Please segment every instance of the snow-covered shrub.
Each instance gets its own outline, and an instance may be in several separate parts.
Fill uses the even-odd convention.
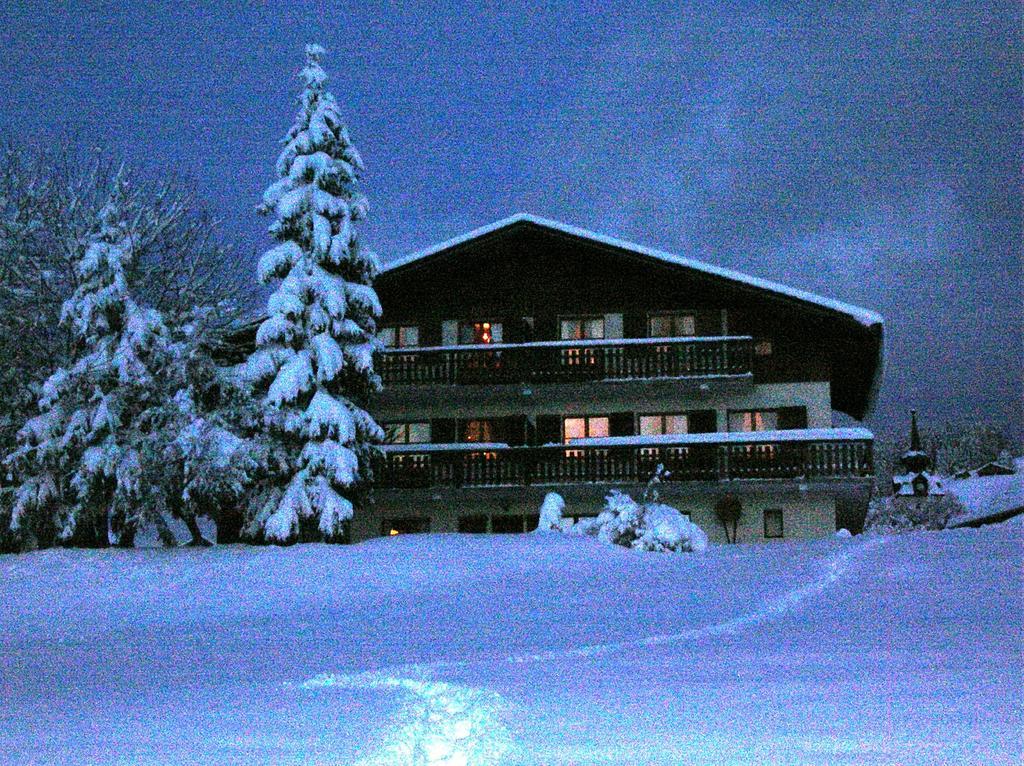
[[[642,523],[640,529],[640,536],[633,542],[632,547],[655,552],[669,551],[686,552],[707,550],[708,540],[706,533],[676,509],[660,503],[642,505]]]
[[[618,490],[612,490],[606,497],[605,507],[595,519],[582,519],[570,529],[571,533],[596,537],[608,543],[646,551],[673,551],[680,552],[703,551],[708,547],[708,538],[704,532],[676,509],[658,502],[637,503],[631,496]]]
[[[537,532],[542,532],[561,531],[563,526],[563,512],[565,508],[565,502],[560,494],[553,492],[548,492],[546,495],[540,508]]]
[[[869,505],[865,523],[865,531],[885,534],[921,530],[944,530],[955,518],[963,513],[965,509],[953,495],[934,495],[919,498],[885,496],[873,498]]]
[[[609,543],[629,547],[641,535],[642,514],[641,507],[629,494],[613,489],[605,498],[605,506],[597,519],[599,539]]]

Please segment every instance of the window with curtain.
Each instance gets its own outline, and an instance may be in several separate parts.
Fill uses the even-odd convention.
[[[429,443],[431,439],[431,427],[429,422],[411,422],[407,423],[393,423],[384,425],[387,443],[394,444],[410,444]]]
[[[639,416],[639,434],[648,436],[671,434],[685,434],[689,432],[688,416],[684,413],[674,414],[648,414]]]
[[[578,340],[601,339],[605,338],[605,321],[603,317],[569,317],[560,319],[560,339],[565,340]]]
[[[691,314],[670,312],[649,315],[648,322],[648,337],[657,338],[666,337],[690,337],[696,335],[695,315]]]
[[[503,331],[502,323],[487,321],[473,321],[460,324],[459,337],[459,343],[465,345],[477,345],[497,343],[502,343]]]
[[[610,419],[606,416],[587,416],[583,417],[567,417],[563,419],[563,434],[564,442],[568,443],[575,439],[605,437],[609,435],[610,429]]]
[[[774,410],[749,410],[745,411],[729,411],[729,432],[752,432],[776,430],[778,426],[778,413]]]

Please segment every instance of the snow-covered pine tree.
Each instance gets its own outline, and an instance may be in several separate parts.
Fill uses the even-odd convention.
[[[253,540],[278,543],[322,539],[339,540],[370,476],[372,455],[384,433],[365,409],[369,396],[381,386],[371,358],[377,346],[375,322],[381,307],[371,284],[379,268],[375,255],[360,245],[355,225],[367,214],[367,202],[358,185],[363,165],[344,125],[321,63],[326,51],[318,45],[309,45],[300,75],[303,85],[297,119],[287,135],[275,169],[279,179],[266,190],[259,211],[277,216],[268,231],[279,242],[259,259],[260,281],[280,280],[268,303],[268,317],[257,330],[256,349],[246,364],[249,376],[264,397],[265,419],[274,467],[256,501],[245,533]]]
[[[127,188],[119,175],[98,219],[96,230],[83,245],[83,253],[77,265],[78,288],[63,306],[61,321],[69,326],[75,342],[70,366],[56,370],[43,385],[39,415],[29,420],[19,433],[19,447],[9,460],[21,478],[10,522],[11,529],[44,544],[55,538],[86,547],[106,547],[112,536],[119,545],[131,545],[147,505],[140,500],[147,488],[142,478],[148,414],[159,407],[162,391],[156,383],[174,358],[160,314],[137,304],[131,294],[126,274],[134,254],[133,238],[121,209]]]

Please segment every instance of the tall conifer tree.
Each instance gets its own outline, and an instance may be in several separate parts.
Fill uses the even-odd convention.
[[[365,409],[368,397],[381,386],[371,358],[377,346],[375,322],[381,311],[372,283],[379,268],[375,255],[360,245],[356,225],[367,215],[367,202],[359,187],[362,162],[350,139],[321,64],[325,53],[319,45],[309,45],[300,75],[303,86],[298,113],[276,165],[278,180],[266,190],[259,212],[276,216],[268,231],[278,243],[259,259],[260,281],[278,283],[267,305],[268,316],[257,332],[256,349],[246,364],[249,377],[263,397],[266,433],[271,449],[271,466],[246,530],[251,539],[282,543],[298,540],[339,540],[370,477],[370,460],[384,433]]]

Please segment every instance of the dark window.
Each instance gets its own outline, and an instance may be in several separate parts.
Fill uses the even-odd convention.
[[[805,406],[797,406],[795,407],[786,407],[778,409],[778,427],[783,430],[792,429],[802,429],[807,427],[807,411]]]
[[[773,345],[771,340],[763,339],[757,341],[754,346],[754,352],[757,357],[764,357],[771,356],[773,352]]]
[[[392,536],[400,534],[411,534],[426,533],[430,531],[430,519],[427,517],[400,517],[385,520],[382,525],[382,535],[387,536]]]
[[[779,509],[768,509],[764,511],[764,538],[781,538],[784,536],[783,515],[783,510]]]
[[[671,312],[654,314],[648,316],[648,337],[655,338],[682,337],[696,336],[696,323],[694,314]]]
[[[714,410],[697,410],[688,413],[688,427],[690,433],[713,433],[718,430],[717,421],[717,412]]]
[[[486,533],[488,530],[488,518],[486,514],[476,514],[459,517],[458,521],[458,531],[461,533]]]
[[[519,514],[496,514],[491,517],[492,531],[497,534],[520,533],[525,532],[525,520],[523,515]]]

